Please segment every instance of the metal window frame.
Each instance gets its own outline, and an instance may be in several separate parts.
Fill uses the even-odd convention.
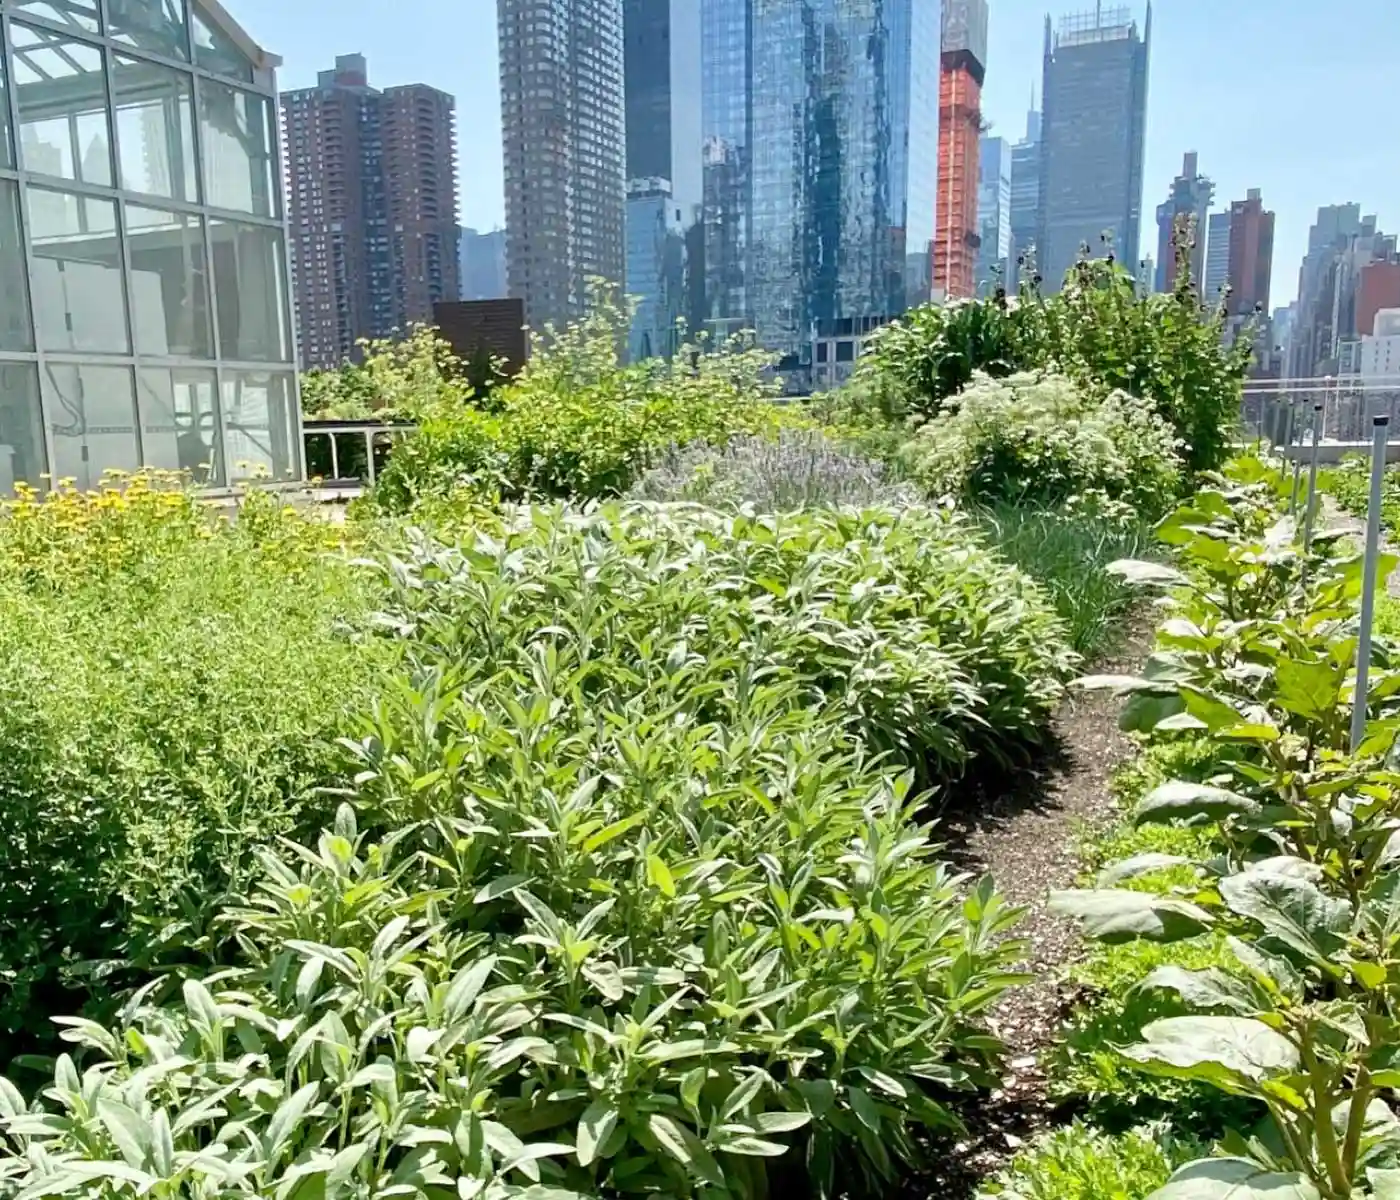
[[[19,23],[99,48],[102,63],[113,182],[111,187],[37,174],[24,167],[21,146],[21,124],[12,27],[16,14],[7,6],[0,6],[0,60],[6,84],[3,97],[9,121],[14,167],[0,166],[0,178],[16,185],[25,291],[33,351],[0,351],[0,364],[33,366],[39,386],[38,407],[45,466],[50,476],[55,472],[56,448],[45,385],[50,365],[123,367],[132,380],[134,430],[138,462],[145,459],[139,371],[146,369],[211,371],[215,382],[215,424],[223,483],[206,490],[215,495],[234,489],[224,397],[240,372],[264,373],[288,379],[288,467],[293,480],[305,480],[305,455],[298,366],[299,331],[295,303],[279,97],[275,77],[276,59],[253,64],[253,81],[217,73],[197,61],[192,0],[181,0],[187,60],[173,57],[112,37],[109,0],[98,0],[98,34],[27,12],[18,15]],[[30,185],[115,204],[128,353],[120,354],[45,349],[40,338],[33,285],[36,257],[28,209]],[[132,246],[126,210],[127,202],[198,219],[205,259],[213,340],[213,358],[142,354],[137,347],[133,292]],[[196,200],[192,202],[128,190],[123,187],[113,57],[118,54],[179,72],[190,82]],[[224,358],[211,227],[212,219],[276,231],[280,236],[281,318],[287,357],[275,362]],[[272,216],[218,207],[208,201],[201,78],[255,96],[267,105]]]

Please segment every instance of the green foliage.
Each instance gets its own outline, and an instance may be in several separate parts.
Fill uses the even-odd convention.
[[[1227,956],[1216,966],[1156,965],[1136,990],[1163,994],[1184,1011],[1152,1020],[1118,1055],[1123,1063],[1161,1079],[1190,1082],[1268,1108],[1268,1121],[1257,1130],[1237,1126],[1223,1140],[1230,1159],[1195,1164],[1179,1173],[1157,1198],[1264,1194],[1281,1189],[1327,1200],[1386,1193],[1400,1157],[1400,1122],[1389,1105],[1397,1037],[1396,979],[1400,977],[1400,874],[1394,849],[1400,826],[1400,777],[1394,770],[1400,679],[1384,641],[1375,647],[1366,735],[1353,754],[1348,735],[1360,566],[1339,537],[1320,538],[1311,557],[1301,552],[1293,522],[1278,515],[1279,491],[1266,465],[1248,460],[1162,524],[1161,537],[1178,549],[1185,572],[1139,563],[1122,563],[1124,576],[1169,590],[1159,644],[1143,678],[1089,681],[1131,695],[1125,726],[1161,732],[1193,731],[1221,749],[1220,772],[1207,783],[1170,779],[1139,798],[1132,813],[1139,824],[1220,820],[1220,852],[1195,862],[1196,878],[1143,906],[1143,895],[1117,887],[1060,894],[1055,905],[1082,918],[1089,935],[1116,942],[1138,935],[1169,944],[1207,931],[1226,940]],[[1110,878],[1134,868],[1120,863],[1107,869]]]
[[[921,427],[900,452],[901,467],[933,496],[955,496],[970,503],[1057,506],[1070,502],[1124,505],[1134,514],[1152,518],[1174,497],[1182,481],[1173,432],[1148,403],[1117,392],[1103,399],[1062,377],[1022,374],[1000,381],[980,377],[942,414]]]
[[[965,389],[978,373],[1000,378],[1022,368],[1004,300],[961,300],[919,307],[876,332],[867,342],[857,372],[857,386],[865,390],[886,421],[899,421],[911,416],[927,420],[940,414],[947,400]]]
[[[6,1034],[50,1032],[47,1016],[82,1002],[65,986],[110,988],[116,981],[90,979],[97,960],[141,955],[164,916],[210,904],[248,868],[251,849],[276,834],[316,828],[329,810],[316,791],[339,776],[333,740],[366,701],[368,682],[391,655],[388,645],[357,643],[345,621],[367,615],[371,593],[338,552],[334,530],[284,511],[265,494],[245,499],[237,521],[216,520],[183,488],[141,479],[88,496],[66,491],[9,505],[0,521],[0,876],[0,1027]]]
[[[1003,297],[913,310],[872,339],[856,377],[856,390],[889,421],[936,418],[979,371],[997,378],[1024,371],[1064,374],[1099,400],[1118,392],[1145,400],[1182,443],[1185,465],[1191,473],[1219,468],[1228,457],[1253,340],[1247,335],[1224,347],[1222,313],[1202,311],[1190,278],[1189,249],[1173,295],[1142,294],[1131,274],[1109,260],[1084,260],[1069,272],[1062,290],[1048,297],[1029,283],[1013,303]]]
[[[1002,503],[975,513],[994,549],[1040,583],[1067,627],[1070,644],[1082,657],[1091,660],[1113,649],[1122,629],[1120,621],[1135,599],[1134,591],[1106,569],[1115,561],[1148,553],[1152,548],[1149,528],[1137,523],[1112,520],[1091,510],[1056,509]]]
[[[301,381],[302,409],[307,418],[315,420],[335,419],[398,418],[413,421],[425,412],[462,407],[478,396],[467,379],[465,367],[434,328],[419,325],[404,339],[365,339],[360,342],[361,360],[335,368],[305,372]]]
[[[1371,468],[1369,456],[1354,456],[1346,459],[1337,467],[1325,470],[1319,475],[1319,490],[1332,496],[1341,508],[1364,521],[1369,510]],[[1383,475],[1381,522],[1383,529],[1393,536],[1400,530],[1400,472],[1388,468]]]
[[[931,783],[957,776],[972,756],[1009,764],[1039,739],[1074,662],[1059,622],[1035,584],[984,547],[967,521],[952,513],[925,509],[810,512],[762,517],[726,516],[696,506],[610,505],[584,516],[563,509],[528,512],[500,541],[483,538],[458,550],[421,544],[403,568],[445,584],[407,592],[407,599],[451,594],[462,609],[451,617],[461,658],[485,669],[555,640],[559,627],[571,631],[571,653],[587,650],[591,686],[618,688],[663,706],[722,721],[755,680],[792,681],[800,708],[819,706],[873,754],[890,754]]]
[[[732,435],[776,431],[783,418],[771,399],[778,393],[767,356],[739,338],[706,354],[688,346],[670,362],[656,359],[625,367],[618,358],[626,312],[601,302],[588,318],[534,347],[530,363],[516,381],[493,391],[490,411],[432,399],[414,408],[420,431],[399,444],[373,493],[382,511],[404,513],[421,501],[466,488],[507,499],[612,497],[623,493],[670,448],[700,442],[724,444]]]
[[[1109,260],[1084,260],[1071,269],[1059,294],[1046,298],[1033,291],[1024,292],[1014,315],[1022,360],[1030,365],[1054,364],[1081,383],[1105,392],[1122,391],[1150,402],[1184,443],[1186,465],[1192,473],[1220,468],[1231,453],[1232,433],[1238,421],[1242,385],[1250,363],[1252,339],[1246,332],[1229,347],[1223,345],[1223,311],[1203,312],[1189,271],[1189,249],[1182,247],[1175,291],[1169,295],[1142,293],[1131,273]]]
[[[1161,1127],[1134,1128],[1117,1134],[1106,1133],[1077,1120],[1068,1127],[1047,1133],[1017,1154],[1010,1166],[979,1192],[979,1200],[1001,1196],[1009,1200],[1140,1200],[1165,1183],[1174,1168],[1194,1156],[1200,1147],[1175,1137]]]

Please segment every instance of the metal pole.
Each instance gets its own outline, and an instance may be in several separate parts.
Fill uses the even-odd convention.
[[[367,470],[368,482],[372,487],[376,482],[375,454],[375,435],[373,429],[367,429],[365,433],[367,457]]]
[[[1293,458],[1293,476],[1289,515],[1296,519],[1298,506],[1301,475],[1301,453]]]
[[[1286,480],[1288,467],[1288,450],[1291,445],[1294,419],[1295,400],[1289,400],[1283,414],[1282,427],[1280,431],[1282,435],[1283,454],[1281,464],[1281,478]]]
[[[1389,417],[1384,414],[1373,418],[1372,467],[1365,554],[1354,704],[1351,727],[1351,752],[1357,752],[1364,737],[1368,710],[1370,662],[1378,569],[1382,499]]]
[[[331,457],[331,476],[332,480],[338,480],[340,476],[336,432],[330,432],[329,434]]]
[[[1318,402],[1314,407],[1312,442],[1304,536],[1304,550],[1305,558],[1303,570],[1305,580],[1307,568],[1306,556],[1310,553],[1317,506],[1317,481],[1319,466],[1321,428],[1324,417],[1324,405]]]

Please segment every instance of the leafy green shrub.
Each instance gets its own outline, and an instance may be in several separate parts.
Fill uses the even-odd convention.
[[[899,421],[911,416],[926,419],[939,415],[948,399],[962,391],[979,372],[996,378],[1023,369],[1004,301],[980,298],[919,307],[881,329],[868,340],[856,372],[857,387],[866,390],[886,420]]]
[[[642,695],[658,670],[670,706],[722,720],[753,678],[791,679],[801,687],[801,706],[821,706],[873,753],[892,754],[930,783],[956,776],[972,756],[1007,764],[1040,739],[1074,661],[1057,618],[1034,583],[986,549],[969,523],[955,514],[925,509],[810,512],[762,517],[727,516],[699,507],[616,504],[588,514],[536,509],[502,540],[483,539],[459,550],[422,545],[404,564],[443,584],[406,596],[460,597],[453,633],[465,660],[498,664],[569,629],[594,656],[587,676]]]
[[[1193,473],[1221,468],[1232,452],[1233,432],[1238,423],[1243,382],[1250,364],[1253,338],[1246,335],[1225,346],[1222,309],[1203,311],[1189,269],[1189,248],[1181,246],[1176,286],[1172,294],[1144,293],[1130,272],[1110,260],[1084,260],[1071,269],[1060,292],[1047,298],[1033,288],[1024,290],[1011,315],[1019,359],[1029,367],[1054,367],[1102,395],[1117,391],[1148,400],[1183,443],[1186,466]]]
[[[817,429],[782,429],[776,438],[736,437],[720,450],[705,444],[673,449],[631,489],[634,499],[697,502],[714,508],[735,510],[748,506],[759,513],[789,512],[814,507],[849,507],[898,506],[919,503],[920,495],[912,486],[891,482],[883,465],[836,445]]]
[[[1077,498],[1096,497],[1126,505],[1137,514],[1151,517],[1173,498],[1180,485],[1180,465],[1171,428],[1157,416],[1150,404],[1117,392],[1102,400],[1063,377],[1022,374],[998,381],[982,377],[960,395],[948,412],[924,424],[900,452],[901,466],[933,496],[955,496],[972,503],[1058,506]]]
[[[1193,864],[1196,884],[1153,895],[1113,885],[1142,864],[1112,864],[1096,889],[1058,894],[1053,905],[1078,918],[1096,941],[1180,946],[1203,937],[1223,937],[1228,954],[1219,965],[1193,969],[1159,964],[1135,989],[1181,1005],[1184,1012],[1150,1021],[1133,1044],[1113,1048],[1121,1064],[1158,1078],[1191,1083],[1268,1109],[1264,1124],[1230,1129],[1222,1143],[1230,1157],[1198,1161],[1178,1171],[1156,1200],[1286,1192],[1328,1200],[1387,1194],[1400,1172],[1400,1121],[1391,1106],[1396,1027],[1397,895],[1395,746],[1400,678],[1386,643],[1374,647],[1365,723],[1350,731],[1361,565],[1341,538],[1321,538],[1305,553],[1294,522],[1280,514],[1277,484],[1261,463],[1247,462],[1230,478],[1218,480],[1162,525],[1161,535],[1178,548],[1184,571],[1139,563],[1122,564],[1124,574],[1168,592],[1158,648],[1141,678],[1090,681],[1132,696],[1122,721],[1127,728],[1174,734],[1187,729],[1221,748],[1221,772],[1208,783],[1171,779],[1140,797],[1131,815],[1138,825],[1219,822],[1217,851]]]
[[[1067,1127],[1044,1135],[1018,1153],[1009,1167],[979,1191],[979,1200],[993,1196],[1014,1200],[1142,1200],[1164,1184],[1174,1168],[1197,1154],[1201,1147],[1177,1137],[1164,1127],[1142,1127],[1111,1135],[1078,1120]]]
[[[1341,508],[1364,521],[1369,511],[1371,466],[1369,456],[1354,456],[1346,459],[1336,467],[1323,471],[1319,478],[1319,489],[1333,497]],[[1388,468],[1383,476],[1381,528],[1393,536],[1400,530],[1400,472]]]
[[[1193,473],[1219,468],[1229,456],[1253,339],[1244,335],[1225,347],[1221,312],[1203,312],[1190,278],[1189,248],[1185,248],[1173,295],[1143,294],[1132,275],[1110,260],[1084,260],[1069,273],[1062,291],[1047,297],[1031,282],[1012,303],[1000,298],[915,309],[873,338],[857,373],[855,389],[889,421],[901,422],[910,416],[932,419],[980,372],[996,378],[1030,370],[1065,374],[1099,400],[1118,392],[1145,400],[1181,441],[1186,468]]]
[[[739,338],[709,353],[687,350],[670,362],[658,359],[623,367],[618,356],[620,311],[604,303],[585,321],[534,347],[530,363],[516,381],[493,391],[490,411],[454,403],[427,402],[413,411],[420,430],[399,443],[374,492],[375,503],[386,512],[406,512],[423,499],[448,495],[464,486],[508,499],[615,497],[625,492],[672,447],[699,442],[722,443],[736,434],[776,431],[784,418],[772,401],[778,384],[769,377],[770,359]]]
[[[278,834],[318,827],[329,809],[315,790],[335,781],[342,765],[332,743],[366,701],[368,684],[392,648],[353,637],[352,624],[367,617],[372,594],[335,549],[335,530],[284,512],[266,495],[249,498],[235,523],[215,519],[183,488],[142,479],[89,496],[67,491],[6,506],[0,525],[0,878],[0,1030],[48,1032],[47,1013],[69,1010],[81,1000],[62,989],[89,979],[96,960],[140,954],[161,922],[187,903],[208,906],[249,867],[250,849]]]
[[[1135,599],[1135,592],[1107,569],[1116,560],[1147,554],[1151,544],[1150,531],[1142,524],[1109,519],[1089,509],[1059,509],[1003,503],[978,511],[975,517],[998,552],[1041,584],[1067,627],[1070,644],[1077,653],[1090,659],[1111,649],[1122,631],[1121,619]]]
[[[380,697],[357,749],[360,821],[391,832],[371,842],[346,809],[316,849],[296,847],[290,868],[268,854],[250,900],[229,908],[215,928],[236,939],[239,961],[163,1004],[138,995],[111,1029],[79,1022],[68,1034],[96,1059],[82,1081],[63,1059],[46,1098],[63,1120],[16,1114],[24,1102],[0,1088],[10,1154],[0,1171],[19,1186],[58,1190],[79,1179],[117,1179],[145,1191],[293,1195],[301,1179],[332,1196],[383,1192],[517,1196],[641,1195],[765,1197],[879,1189],[917,1156],[920,1128],[957,1128],[949,1093],[991,1080],[998,1048],[981,1019],[1010,982],[1009,913],[986,884],[971,887],[935,860],[906,788],[871,772],[832,713],[811,706],[802,680],[772,674],[759,644],[712,663],[664,630],[607,628],[629,601],[600,525],[575,538],[557,516],[541,537],[555,552],[542,572],[524,542],[452,561],[393,560],[397,600],[385,617],[404,639],[410,678]],[[697,716],[695,698],[712,690],[723,719]],[[571,556],[587,574],[561,586]],[[641,639],[624,655],[620,635]]]
[[[301,379],[302,411],[310,419],[414,418],[424,411],[460,407],[477,399],[463,365],[437,330],[419,324],[402,339],[363,339],[358,343],[362,360],[332,369],[307,371]]]

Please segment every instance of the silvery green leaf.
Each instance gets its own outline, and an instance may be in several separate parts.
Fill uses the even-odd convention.
[[[1169,942],[1197,936],[1213,927],[1213,919],[1208,912],[1189,902],[1151,894],[1121,890],[1070,890],[1050,893],[1051,909],[1080,921],[1087,936],[1110,944],[1143,938],[1150,941]]]
[[[1166,1185],[1151,1194],[1146,1200],[1320,1200],[1318,1192],[1306,1177],[1297,1173],[1274,1173],[1246,1159],[1220,1158],[1202,1160],[1188,1165],[1175,1173]]]

